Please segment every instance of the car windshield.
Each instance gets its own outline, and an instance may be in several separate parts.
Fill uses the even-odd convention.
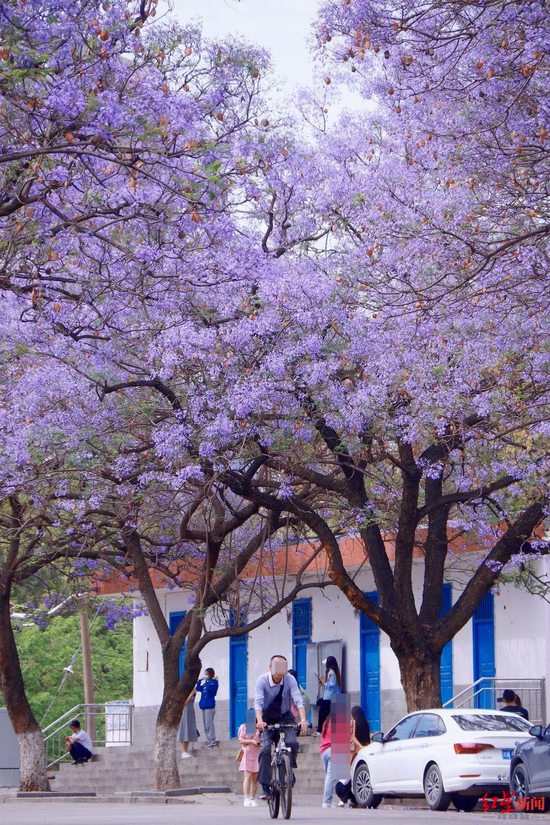
[[[463,731],[499,731],[522,732],[528,732],[532,724],[517,715],[467,714],[457,714],[452,717]]]

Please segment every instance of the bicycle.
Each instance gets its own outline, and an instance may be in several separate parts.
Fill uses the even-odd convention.
[[[271,776],[269,800],[268,804],[271,818],[274,819],[278,817],[280,808],[284,819],[290,819],[292,808],[292,790],[294,777],[292,768],[291,749],[286,743],[285,728],[298,729],[294,726],[277,724],[266,727],[266,730],[279,732],[278,742],[272,744]]]

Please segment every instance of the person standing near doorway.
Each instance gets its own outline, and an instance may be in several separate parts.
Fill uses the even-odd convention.
[[[201,693],[201,698],[199,704],[202,713],[206,742],[205,748],[212,748],[216,746],[216,741],[214,720],[216,703],[215,699],[218,689],[218,681],[215,677],[215,672],[213,668],[206,668],[204,676],[197,683],[196,690]]]
[[[189,743],[193,743],[197,741],[198,737],[194,705],[197,691],[194,688],[186,701],[182,715],[178,732],[177,740],[181,743],[182,752],[181,759],[191,758],[192,754],[188,752]]]
[[[332,696],[341,693],[342,683],[340,671],[336,658],[333,656],[328,656],[323,662],[325,665],[325,677],[319,677],[319,682],[323,687],[323,696],[319,704],[318,729],[318,734],[322,733],[325,720],[329,717],[330,713]]]

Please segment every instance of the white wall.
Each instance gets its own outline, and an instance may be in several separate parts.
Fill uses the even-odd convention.
[[[163,672],[161,647],[151,619],[147,615],[134,619],[134,704],[138,707],[157,705],[162,701]],[[202,658],[203,668],[213,667],[219,680],[218,700],[229,700],[229,680],[228,639],[213,640],[205,649]],[[167,622],[170,613],[190,610],[189,601],[190,593],[179,591],[157,591],[157,596]],[[139,653],[148,652],[148,668],[146,672],[138,671]]]
[[[159,705],[162,699],[163,672],[161,648],[153,624],[148,616],[140,616],[134,620],[134,666],[133,699],[135,706],[148,706]],[[139,653],[148,652],[148,670],[144,672],[138,670]]]
[[[540,598],[532,596],[511,586],[500,588],[500,595],[495,595],[495,648],[497,676],[501,678],[545,677],[550,655],[550,606]],[[304,592],[304,597],[312,597],[312,641],[343,639],[346,646],[346,685],[349,692],[360,690],[359,645],[359,618],[345,596],[335,587],[329,587],[324,591],[312,590]],[[281,653],[292,661],[292,633],[289,610],[285,610],[249,635],[248,654],[248,695],[253,696],[256,677],[267,670],[270,657],[275,653]],[[160,647],[151,621],[147,616],[134,619],[134,653],[147,651],[149,655],[148,672],[137,671],[137,656],[134,656],[134,701],[137,706],[159,705],[162,694],[162,661]],[[455,686],[466,686],[473,682],[473,656],[472,625],[469,621],[453,640],[453,678]],[[229,700],[229,639],[211,642],[202,653],[203,667],[213,666],[219,678],[218,700]],[[401,690],[398,662],[391,649],[387,635],[381,632],[380,648],[381,660],[381,690]],[[166,618],[170,612],[189,609],[188,593],[159,591],[159,600]],[[423,563],[418,559],[413,566],[413,583],[417,602],[421,599]],[[358,585],[365,591],[374,590],[371,571],[367,570],[358,577]],[[461,575],[453,575],[453,603],[460,596]]]
[[[279,654],[285,655],[288,661],[292,662],[292,630],[287,618],[287,610],[283,611],[271,619],[265,624],[251,633],[248,640],[248,696],[253,698],[256,678],[269,670],[269,661],[272,655]]]

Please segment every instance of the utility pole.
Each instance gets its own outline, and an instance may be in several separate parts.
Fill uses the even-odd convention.
[[[93,706],[86,708],[86,729],[93,743],[96,739],[96,724],[94,702],[94,687],[90,638],[89,623],[86,600],[79,600],[80,629],[81,633],[83,672],[84,694],[84,701],[87,706]]]

